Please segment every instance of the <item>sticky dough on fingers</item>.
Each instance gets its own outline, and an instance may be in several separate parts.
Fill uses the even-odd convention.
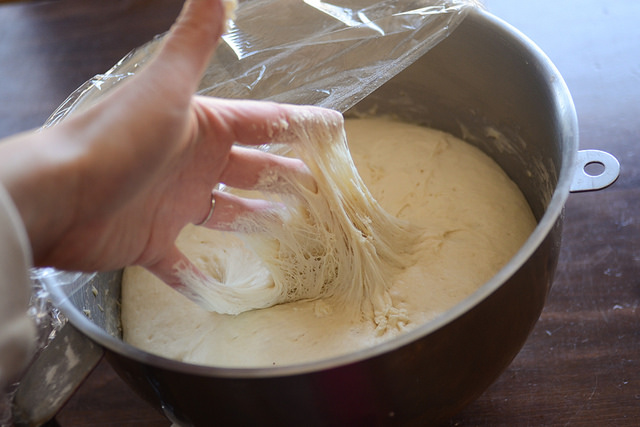
[[[256,149],[237,146],[233,146],[230,152],[226,166],[220,177],[220,182],[231,187],[242,189],[272,192],[289,192],[293,191],[290,184],[292,180],[315,192],[318,188],[310,171],[300,159],[290,158],[273,154]]]
[[[222,99],[212,97],[196,96],[195,100],[210,117],[212,121],[218,123],[222,132],[228,132],[237,144],[249,146],[257,146],[275,142],[295,144],[306,129],[318,129],[322,128],[343,129],[344,120],[341,114],[334,110],[313,106],[305,106],[276,103],[264,101]]]

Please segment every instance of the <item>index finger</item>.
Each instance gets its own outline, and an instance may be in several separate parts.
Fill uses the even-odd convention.
[[[334,132],[342,128],[344,124],[343,116],[339,111],[313,106],[304,106],[263,101],[241,100],[232,100],[198,96],[197,101],[213,115],[221,128],[217,138],[224,134],[235,143],[246,145],[259,145],[272,142],[292,142],[299,139],[301,135],[311,132]]]

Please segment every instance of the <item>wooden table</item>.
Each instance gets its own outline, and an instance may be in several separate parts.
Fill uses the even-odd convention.
[[[566,205],[566,224],[556,280],[545,309],[533,333],[511,366],[484,395],[448,423],[455,426],[496,425],[640,425],[640,144],[640,26],[640,3],[635,0],[538,0],[530,2],[487,0],[488,9],[524,32],[548,54],[563,75],[573,95],[581,124],[581,148],[599,148],[613,153],[622,163],[621,177],[614,186],[604,191],[571,195]],[[180,0],[59,0],[47,2],[28,2],[0,5],[0,137],[39,126],[70,92],[93,75],[104,72],[130,50],[168,28],[180,9]],[[60,426],[169,426],[169,422],[138,398],[103,361],[57,417]]]

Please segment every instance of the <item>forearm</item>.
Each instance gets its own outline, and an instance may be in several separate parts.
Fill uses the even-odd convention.
[[[71,144],[64,143],[66,136],[63,129],[51,129],[41,132],[28,132],[17,135],[0,142],[0,180],[7,190],[19,213],[27,232],[36,264],[51,247],[56,240],[73,221],[76,194],[74,190],[77,186],[76,178],[78,174],[73,172],[77,165],[78,152]]]

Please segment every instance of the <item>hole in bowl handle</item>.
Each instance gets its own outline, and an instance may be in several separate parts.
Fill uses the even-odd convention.
[[[617,159],[609,153],[599,150],[579,150],[577,154],[574,176],[570,189],[571,192],[579,192],[600,190],[609,186],[617,180],[620,172],[620,165]],[[596,175],[591,174],[587,171],[587,167],[594,164],[599,166],[603,170]]]

